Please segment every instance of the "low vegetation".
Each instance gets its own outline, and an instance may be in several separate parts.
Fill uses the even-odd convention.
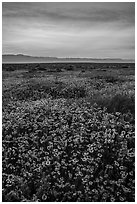
[[[6,64],[3,68],[3,124],[2,133],[3,174],[2,195],[3,201],[10,202],[19,202],[23,201],[40,202],[97,202],[135,202],[135,104],[134,81],[134,69],[133,64],[124,69],[121,64],[113,65],[102,64],[102,68],[98,69],[98,65],[94,64],[94,69],[91,69],[93,64],[84,64],[85,70],[81,64],[59,64],[53,67],[56,71],[50,73],[48,65],[34,65],[7,65],[8,67],[13,66],[14,70],[13,72],[6,71]],[[27,72],[34,67],[39,67],[33,72]]]

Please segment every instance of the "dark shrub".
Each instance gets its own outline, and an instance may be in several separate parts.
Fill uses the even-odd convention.
[[[135,114],[135,101],[134,97],[130,97],[126,95],[122,95],[118,94],[109,99],[107,98],[102,98],[100,97],[95,99],[95,101],[99,106],[103,107],[105,106],[108,110],[108,112],[118,112],[125,113],[129,112],[133,114]]]
[[[129,66],[127,65],[123,65],[122,68],[129,68]]]
[[[67,71],[71,71],[74,70],[74,66],[72,65],[68,66],[66,68]]]
[[[129,112],[131,112],[133,115],[135,112],[135,101],[134,97],[130,97],[126,95],[122,95],[118,94],[116,95],[109,101],[108,105],[107,109],[108,107],[108,111],[110,111],[111,113],[111,111],[115,112],[115,111],[124,113]]]
[[[118,81],[118,80],[116,77],[112,76],[106,76],[105,79],[107,83],[114,83]]]
[[[57,67],[56,70],[56,72],[62,72],[62,71],[61,67]]]
[[[8,71],[14,71],[16,69],[13,67],[9,67],[5,70]]]
[[[67,87],[69,88],[66,87],[63,91],[62,89],[61,96],[64,98],[82,98],[86,96],[86,91],[84,87]]]

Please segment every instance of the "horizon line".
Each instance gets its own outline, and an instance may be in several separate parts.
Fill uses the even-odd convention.
[[[2,54],[2,56],[7,56],[5,55],[9,56],[7,55],[20,56],[25,56],[37,58],[50,58],[65,59],[78,59],[76,58],[81,59],[100,59],[101,60],[105,59],[108,60],[106,59],[110,60],[109,59],[124,60],[130,60],[135,61],[135,59],[129,58],[121,58],[113,57],[115,58],[107,57],[104,58],[100,57],[64,57],[50,56],[35,56],[26,54],[22,54],[20,53],[16,54],[10,53],[11,54],[7,53],[9,54]]]

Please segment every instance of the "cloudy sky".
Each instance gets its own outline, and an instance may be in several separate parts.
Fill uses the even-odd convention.
[[[68,57],[87,57],[104,58],[108,57],[113,58],[117,58],[134,59],[135,51],[135,3],[117,2],[87,2],[89,3],[79,2],[75,3],[71,2],[65,3],[49,2],[25,2],[27,3],[19,2],[4,2],[2,5],[2,45],[3,43],[2,50],[3,54],[25,54],[35,56],[45,56]]]

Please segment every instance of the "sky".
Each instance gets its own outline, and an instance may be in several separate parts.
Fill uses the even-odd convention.
[[[34,56],[70,57],[80,57],[103,58],[112,58],[135,59],[135,2],[2,2],[2,54],[24,54]]]

